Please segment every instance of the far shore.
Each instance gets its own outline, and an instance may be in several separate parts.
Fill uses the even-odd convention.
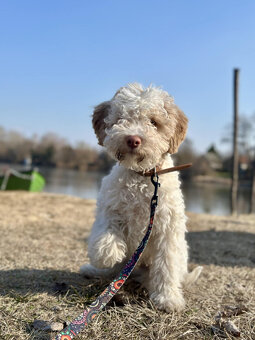
[[[224,178],[215,176],[203,175],[196,175],[198,176],[194,176],[192,179],[193,182],[201,184],[217,184],[226,186],[230,186],[231,184],[231,179],[229,178]]]

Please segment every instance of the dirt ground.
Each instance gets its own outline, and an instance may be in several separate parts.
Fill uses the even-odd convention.
[[[23,339],[49,340],[56,334],[33,328],[34,320],[63,322],[70,321],[80,314],[86,304],[94,300],[107,284],[99,279],[87,280],[79,275],[79,268],[86,260],[86,241],[94,219],[95,201],[60,195],[42,193],[2,192],[0,196],[0,321],[0,340]],[[146,291],[131,281],[125,286],[110,306],[94,320],[91,324],[77,339],[219,339],[223,337],[230,339],[234,338],[234,333],[223,328],[227,320],[233,322],[239,330],[241,339],[255,339],[255,216],[219,217],[189,213],[189,232],[187,236],[190,248],[190,269],[199,264],[205,267],[196,285],[186,290],[185,294],[187,303],[186,308],[182,314],[160,312],[149,301]],[[215,317],[219,312],[226,317],[216,324]]]

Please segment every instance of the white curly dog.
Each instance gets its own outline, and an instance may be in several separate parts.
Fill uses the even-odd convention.
[[[170,155],[176,153],[185,136],[187,128],[187,119],[183,112],[176,106],[172,97],[166,92],[158,88],[152,87],[144,88],[139,84],[133,83],[119,89],[111,100],[102,103],[95,107],[93,115],[93,126],[100,145],[104,146],[109,154],[118,161],[109,175],[104,177],[98,199],[96,219],[89,239],[88,254],[91,264],[87,264],[81,267],[81,273],[87,276],[107,275],[117,273],[123,265],[133,254],[145,234],[149,219],[150,201],[154,190],[149,177],[142,176],[138,172],[145,172],[158,166],[163,169],[174,166]],[[149,291],[150,297],[158,308],[167,311],[183,309],[185,304],[181,285],[193,283],[200,274],[202,268],[198,267],[189,274],[187,270],[188,252],[187,244],[185,238],[186,224],[185,208],[177,172],[160,175],[159,202],[156,212],[152,234],[147,246],[138,263],[140,270],[140,280]]]

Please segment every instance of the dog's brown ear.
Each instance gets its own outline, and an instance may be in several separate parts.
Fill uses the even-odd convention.
[[[92,121],[93,127],[96,135],[98,139],[98,143],[99,145],[103,145],[103,142],[106,135],[105,130],[106,126],[104,120],[107,116],[110,108],[110,102],[108,102],[106,101],[96,106],[93,112]]]
[[[175,129],[174,134],[170,139],[170,144],[168,152],[171,154],[173,154],[177,152],[180,145],[183,141],[185,137],[187,131],[188,123],[188,119],[182,110],[181,110],[174,104],[165,103],[165,108],[168,113],[169,113],[170,117],[176,121]]]

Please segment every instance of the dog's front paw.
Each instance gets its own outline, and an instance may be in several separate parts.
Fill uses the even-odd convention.
[[[108,269],[97,268],[90,264],[84,264],[84,265],[80,267],[80,274],[87,279],[96,278],[104,278],[111,279],[114,273],[116,272],[111,269],[106,268]]]
[[[185,306],[185,301],[183,297],[181,292],[179,290],[175,290],[170,293],[154,293],[150,296],[152,301],[158,309],[168,312],[177,311],[179,312],[183,310]]]
[[[107,233],[102,236],[94,245],[88,255],[89,255],[92,264],[98,268],[113,268],[116,263],[120,263],[124,260],[126,253],[126,245],[123,240],[114,234]]]

